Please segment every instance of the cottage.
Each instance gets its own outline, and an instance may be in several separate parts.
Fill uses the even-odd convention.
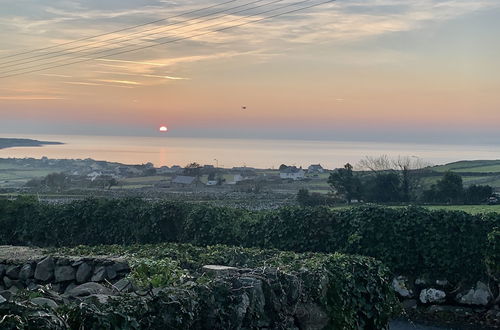
[[[301,168],[303,167],[298,168],[295,166],[288,166],[280,172],[280,178],[283,179],[302,180],[305,176],[305,171]]]
[[[196,179],[196,177],[186,176],[177,176],[171,181],[173,184],[186,185],[190,185],[194,183]]]
[[[313,173],[324,173],[324,168],[319,164],[316,165],[310,165],[308,168],[308,172]]]

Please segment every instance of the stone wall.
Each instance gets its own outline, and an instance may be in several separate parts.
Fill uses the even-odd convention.
[[[492,281],[477,281],[474,283],[451,283],[445,279],[431,279],[422,277],[398,276],[392,280],[392,285],[398,296],[402,302],[405,309],[409,314],[419,314],[425,317],[440,319],[471,320],[479,320],[484,321],[490,324],[500,323],[500,295],[498,284]]]
[[[51,285],[52,290],[59,293],[63,293],[72,289],[79,285],[90,282],[101,283],[114,283],[122,279],[129,273],[130,269],[128,263],[122,259],[104,258],[70,258],[59,256],[47,256],[35,258],[25,258],[24,260],[12,259],[0,260],[0,291],[8,290],[13,293],[21,289],[26,289],[35,290],[40,287],[47,285]]]

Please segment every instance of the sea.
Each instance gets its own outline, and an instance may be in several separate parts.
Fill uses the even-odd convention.
[[[438,165],[461,160],[500,159],[500,146],[487,145],[396,143],[368,141],[335,141],[321,140],[317,141],[301,140],[255,139],[209,138],[188,138],[172,137],[167,135],[151,137],[125,136],[107,136],[0,134],[0,137],[25,138],[47,141],[63,142],[63,145],[50,145],[39,147],[21,147],[0,149],[0,158],[36,158],[47,157],[53,159],[91,159],[130,164],[141,164],[152,162],[156,167],[177,165],[184,166],[193,162],[227,168],[244,166],[267,169],[276,169],[282,164],[307,167],[311,164],[320,164],[324,167],[331,169],[340,167],[349,162],[354,165],[367,155],[373,157],[384,155],[394,158],[400,156],[417,157],[430,164]]]

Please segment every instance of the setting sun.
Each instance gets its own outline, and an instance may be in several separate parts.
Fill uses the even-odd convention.
[[[169,129],[165,126],[161,126],[159,129],[160,132],[167,132],[168,130]]]

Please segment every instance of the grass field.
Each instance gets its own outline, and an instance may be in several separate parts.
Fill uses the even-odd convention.
[[[493,173],[500,172],[500,160],[477,160],[473,161],[464,161],[456,162],[444,165],[433,167],[432,170],[439,172],[444,172],[449,170],[459,172],[472,172]]]
[[[471,214],[490,213],[500,213],[500,205],[434,205],[430,206],[421,206],[430,210],[435,210],[456,211],[461,211],[466,212]],[[351,207],[358,207],[356,206],[349,206],[343,205],[334,207],[334,209],[342,210]],[[388,206],[394,208],[400,208],[404,206]]]

